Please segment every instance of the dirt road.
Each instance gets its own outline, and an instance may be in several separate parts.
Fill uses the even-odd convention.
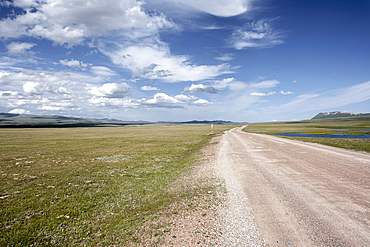
[[[242,132],[240,127],[225,133],[222,137],[218,148],[216,165],[220,176],[225,179],[227,188],[232,194],[230,209],[237,208],[239,198],[246,201],[246,208],[253,214],[252,225],[256,225],[265,244],[272,246],[370,246],[370,155],[316,144],[299,142],[271,136],[254,134]]]

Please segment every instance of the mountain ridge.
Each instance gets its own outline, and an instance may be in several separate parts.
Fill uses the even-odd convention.
[[[349,117],[353,116],[364,115],[368,113],[359,113],[343,111],[334,111],[332,112],[321,112],[316,115],[310,119],[313,119],[311,120],[317,119],[334,118],[345,117]]]
[[[0,113],[0,128],[29,128],[52,127],[93,127],[116,126],[132,125],[155,124],[157,123],[162,124],[225,124],[223,125],[241,124],[234,122],[230,121],[218,120],[202,120],[204,121],[196,120],[179,122],[163,121],[154,122],[144,121],[128,121],[113,119],[104,118],[100,119],[72,117],[56,115],[42,115],[22,114],[4,113]]]

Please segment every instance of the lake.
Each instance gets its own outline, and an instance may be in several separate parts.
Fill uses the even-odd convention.
[[[274,134],[279,136],[298,137],[311,137],[330,138],[352,138],[369,139],[370,137],[370,135],[369,134],[355,135],[343,134],[345,133],[337,134],[330,134],[324,135],[316,134],[298,133],[288,133],[284,134]]]

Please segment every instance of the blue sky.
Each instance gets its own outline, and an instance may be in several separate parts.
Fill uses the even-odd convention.
[[[146,1],[126,0],[43,0],[15,0],[0,2],[0,112],[39,114],[55,114],[69,116],[131,120],[164,121],[213,120],[217,119],[248,122],[309,119],[319,112],[330,111],[370,112],[370,0],[281,0],[277,1],[223,0],[150,0]]]

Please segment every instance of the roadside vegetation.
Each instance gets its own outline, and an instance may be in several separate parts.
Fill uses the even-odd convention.
[[[0,129],[0,246],[42,246],[46,245],[65,246],[84,245],[88,246],[121,245],[133,243],[140,240],[132,234],[146,222],[157,217],[158,213],[170,205],[185,198],[193,198],[198,191],[182,189],[178,190],[171,189],[171,185],[189,171],[196,162],[200,150],[212,137],[234,127],[225,125],[215,125],[214,135],[207,135],[210,131],[210,125],[146,125],[136,126],[93,128],[62,128]]]
[[[340,134],[359,135],[370,134],[370,118],[347,117],[345,118],[325,119],[317,120],[309,120],[289,122],[281,122],[259,123],[249,124],[244,130],[245,132],[254,133],[267,134],[271,135],[293,133],[300,133],[324,135]],[[310,137],[295,137],[279,136],[279,137],[302,141],[309,142],[318,143],[331,146],[348,149],[359,151],[370,152],[370,139],[350,138],[332,138]]]

